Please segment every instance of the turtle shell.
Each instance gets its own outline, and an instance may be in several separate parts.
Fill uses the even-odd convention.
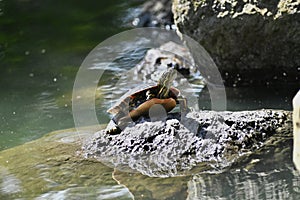
[[[151,94],[156,94],[158,93],[160,88],[157,84],[147,84],[149,85],[145,85],[139,86],[131,90],[126,93],[110,108],[106,111],[112,114],[117,114],[121,111],[125,113],[129,112],[134,109],[136,108],[147,100],[147,93],[149,90]],[[179,91],[177,88],[171,87],[169,93],[169,97],[171,97],[175,99],[176,100],[179,93]]]

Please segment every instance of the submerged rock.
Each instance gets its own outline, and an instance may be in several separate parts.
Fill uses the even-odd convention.
[[[80,151],[83,140],[89,139],[98,128],[98,127],[89,127],[80,131],[73,129],[63,130],[51,133],[37,140],[9,149],[0,152],[0,199],[56,199],[61,196],[67,199],[104,199],[111,195],[117,199],[206,199],[217,199],[221,196],[225,198],[236,199],[255,194],[256,188],[260,188],[258,196],[264,198],[266,194],[275,194],[284,193],[288,199],[298,199],[297,192],[292,193],[289,191],[297,191],[300,175],[293,169],[292,156],[292,135],[288,137],[283,133],[277,137],[272,137],[265,142],[263,147],[256,151],[239,158],[238,166],[233,166],[231,170],[227,170],[222,173],[198,174],[169,178],[161,178],[145,176],[139,173],[127,173],[110,168],[95,160],[83,158]],[[270,184],[275,186],[270,188]],[[281,187],[283,182],[285,186]]]
[[[201,44],[209,52],[219,69],[226,85],[232,86],[247,85],[267,85],[289,83],[298,84],[300,77],[300,59],[299,55],[300,49],[300,9],[300,3],[296,0],[288,0],[266,1],[261,0],[255,1],[244,0],[222,1],[218,0],[214,1],[208,0],[199,1],[193,0],[173,0],[173,10],[175,23],[181,33],[185,34],[191,37]]]
[[[137,171],[148,176],[168,177],[206,171],[221,170],[229,166],[237,159],[243,155],[261,147],[272,135],[277,134],[287,135],[291,134],[291,112],[287,111],[265,110],[257,111],[227,112],[201,111],[188,113],[185,119],[180,120],[180,114],[170,114],[166,121],[156,121],[152,122],[142,119],[133,126],[125,128],[119,135],[107,135],[104,130],[96,133],[93,139],[86,144],[83,149],[86,157],[93,157],[111,166],[116,167],[121,170]]]
[[[97,130],[96,127],[89,127],[80,131],[73,129],[63,130],[50,133],[41,138],[7,150],[0,151],[0,199],[91,199],[100,198],[107,195],[108,191],[98,188],[104,188],[115,187],[116,198],[123,197],[128,199],[132,198],[128,190],[123,186],[119,187],[111,175],[114,170],[106,166],[101,163],[86,159],[81,156],[80,151],[83,140],[90,137]],[[88,195],[86,191],[89,191]]]
[[[130,174],[114,170],[93,159],[85,159],[81,154],[82,142],[92,136],[98,128],[105,128],[101,124],[100,126],[80,128],[81,130],[71,129],[56,131],[48,134],[36,140],[6,150],[0,151],[0,199],[33,199],[37,200],[52,199],[113,199],[139,199],[141,196],[144,199],[162,199],[178,197],[181,199],[185,199],[187,195],[187,183],[190,177],[163,178],[159,179],[145,176],[138,173]]]

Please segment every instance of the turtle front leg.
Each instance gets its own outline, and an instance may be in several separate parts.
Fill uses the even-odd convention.
[[[106,131],[107,134],[113,135],[120,134],[122,130],[123,130],[132,122],[132,118],[131,120],[130,116],[127,116],[123,117],[117,120],[119,121],[114,121],[115,125],[114,127]]]
[[[182,117],[186,115],[190,110],[187,105],[187,100],[186,98],[182,96],[178,96],[177,99],[178,102],[180,107],[180,112]]]
[[[113,118],[112,118],[110,123],[108,124],[110,125],[108,130],[106,132],[107,134],[114,135],[121,133],[121,132],[123,128],[123,127],[124,126],[120,127],[120,123],[122,119],[123,118],[127,115],[126,114],[122,112],[117,113]]]
[[[113,135],[121,133],[121,131],[125,129],[131,122],[133,122],[137,120],[142,116],[148,116],[149,112],[150,109],[153,105],[158,104],[162,105],[166,111],[167,112],[171,111],[176,105],[176,101],[172,98],[164,99],[153,98],[145,102],[139,106],[135,109],[129,112],[129,114],[124,116],[124,115],[120,118],[114,118],[114,123],[115,121],[116,126],[106,132],[109,134]]]
[[[144,116],[148,116],[150,108],[156,104],[162,105],[164,108],[166,112],[168,112],[172,110],[176,105],[176,101],[172,98],[164,99],[153,98],[145,102],[139,106],[135,109],[130,112],[129,115],[133,121],[136,121],[139,117]]]
[[[106,134],[112,135],[116,135],[121,133],[122,129],[121,130],[118,126],[114,126],[114,127],[106,131]]]

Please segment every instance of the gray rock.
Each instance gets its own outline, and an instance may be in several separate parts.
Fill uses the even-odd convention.
[[[275,134],[288,135],[292,134],[291,112],[287,111],[265,110],[260,110],[256,111],[230,112],[201,111],[188,113],[186,117],[180,120],[180,113],[169,114],[169,118],[164,122],[160,121],[150,122],[149,119],[142,119],[130,127],[125,128],[121,134],[117,135],[106,135],[104,130],[96,133],[94,136],[83,148],[86,157],[93,157],[111,166],[116,167],[121,170],[137,171],[145,175],[158,177],[175,176],[206,171],[221,170],[233,164],[236,159],[261,147],[270,138]]]
[[[174,27],[173,14],[171,9],[172,7],[172,0],[148,0],[143,4],[140,12],[138,16],[134,19],[132,23],[134,26],[141,27],[161,27],[169,29],[174,29],[175,25]]]
[[[143,60],[135,66],[134,75],[137,76],[142,76],[144,81],[148,79],[152,80],[157,81],[163,72],[167,70],[170,66],[175,69],[182,75],[186,77],[190,76],[197,76],[196,71],[197,70],[194,65],[194,61],[189,52],[187,48],[180,44],[171,41],[162,45],[158,48],[153,48],[148,50]]]
[[[247,85],[258,85],[291,84],[299,84],[300,76],[300,58],[299,54],[300,50],[300,4],[299,0],[283,0],[271,1],[259,0],[255,1],[245,0],[221,1],[222,0],[173,0],[173,10],[175,22],[180,32],[191,37],[201,44],[210,54],[218,67],[224,80],[226,85],[232,86]]]

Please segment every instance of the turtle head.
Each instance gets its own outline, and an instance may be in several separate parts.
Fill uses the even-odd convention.
[[[173,81],[177,76],[176,70],[172,68],[169,68],[168,70],[163,73],[158,81],[158,85],[160,88],[159,92],[157,96],[159,97],[157,98],[167,98],[168,94],[169,94],[169,90]]]

